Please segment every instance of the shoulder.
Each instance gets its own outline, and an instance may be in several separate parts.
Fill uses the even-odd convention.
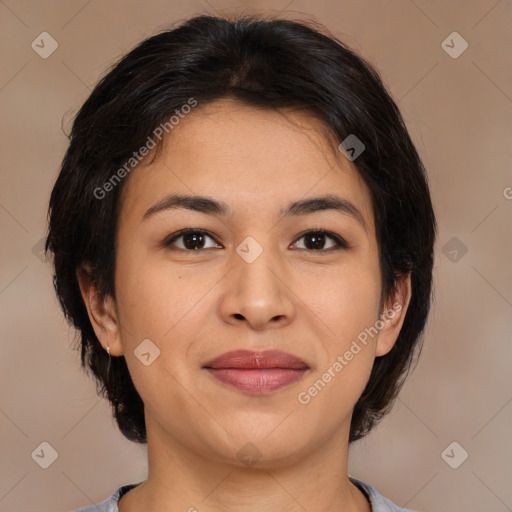
[[[75,510],[74,512],[119,512],[117,504],[120,498],[126,493],[133,488],[139,484],[128,484],[122,486],[117,489],[106,499],[100,503],[89,506]]]
[[[367,496],[370,502],[372,508],[372,512],[413,512],[413,511],[398,506],[380,493],[376,488],[369,484],[349,476],[350,481],[364,492]]]

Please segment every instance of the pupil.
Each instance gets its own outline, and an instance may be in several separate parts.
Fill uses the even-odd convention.
[[[184,244],[187,249],[200,249],[202,246],[201,242],[205,243],[204,242],[204,238],[202,234],[188,234],[184,236]],[[198,238],[199,240],[200,248],[199,246],[193,244],[198,242]],[[192,243],[187,243],[188,240],[189,242],[192,238]]]
[[[306,241],[311,240],[315,241],[311,244],[306,242],[306,244],[305,244],[308,249],[315,249],[322,248],[322,242],[324,241],[325,235],[321,234],[310,235],[306,237]]]

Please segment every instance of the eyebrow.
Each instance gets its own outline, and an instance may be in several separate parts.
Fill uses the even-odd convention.
[[[352,203],[345,199],[335,195],[326,195],[324,196],[300,200],[290,203],[287,208],[280,210],[280,218],[310,214],[321,211],[332,210],[352,217],[359,222],[365,231],[368,231],[367,225],[363,216],[359,209]],[[163,198],[148,209],[143,216],[144,220],[162,211],[182,208],[211,215],[215,215],[223,217],[231,216],[233,212],[227,203],[205,196],[200,196],[172,194]]]

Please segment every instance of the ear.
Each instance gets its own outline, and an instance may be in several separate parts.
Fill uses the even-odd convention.
[[[81,294],[87,310],[90,321],[97,337],[106,351],[109,346],[111,356],[119,356],[123,354],[120,338],[120,329],[114,299],[109,296],[103,297],[101,296],[93,279],[89,265],[85,264],[84,266],[78,269],[76,273],[80,288]]]
[[[395,343],[402,327],[411,297],[411,275],[408,273],[398,277],[394,291],[385,303],[379,318],[382,322],[378,324],[383,326],[379,331],[376,346],[375,357],[386,355],[391,350]]]

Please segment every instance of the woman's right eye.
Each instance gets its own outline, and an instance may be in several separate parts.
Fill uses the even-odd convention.
[[[190,252],[205,249],[214,248],[218,246],[213,237],[209,234],[206,231],[192,228],[187,228],[171,235],[164,243],[165,247],[173,248],[174,247],[181,250]],[[204,245],[207,238],[209,238],[214,241],[213,245],[205,247]],[[182,239],[181,246],[175,242]]]

